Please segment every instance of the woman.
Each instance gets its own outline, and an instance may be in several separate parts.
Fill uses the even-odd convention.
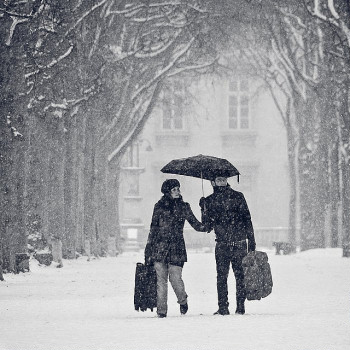
[[[154,264],[157,276],[157,317],[164,318],[167,314],[168,277],[180,305],[180,313],[185,315],[188,309],[187,296],[182,278],[182,268],[187,260],[187,256],[183,232],[185,220],[187,220],[195,230],[204,232],[207,228],[196,219],[188,203],[184,202],[180,193],[180,184],[178,180],[174,179],[168,179],[162,185],[161,192],[165,195],[155,204],[150,231],[145,251],[145,260],[146,264]]]

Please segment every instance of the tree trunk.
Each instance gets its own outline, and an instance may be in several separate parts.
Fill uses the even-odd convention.
[[[349,143],[350,137],[350,129],[344,122],[341,129],[342,134],[343,156],[341,165],[342,189],[342,241],[343,257],[350,257],[350,147]],[[348,110],[344,108],[344,105],[341,112],[343,121],[350,121],[350,114]]]
[[[77,138],[76,119],[76,115],[68,115],[65,119],[65,156],[64,189],[64,203],[65,209],[64,213],[65,223],[65,231],[63,243],[63,257],[65,258],[74,259],[76,250],[76,232],[77,228],[76,221],[77,198],[76,185],[77,159]]]
[[[339,119],[336,125],[332,125],[331,130],[332,131],[331,142],[329,153],[329,163],[330,172],[329,176],[330,188],[330,205],[331,209],[330,226],[331,224],[330,231],[331,236],[330,239],[330,246],[333,248],[339,247],[339,208],[341,195],[340,190],[339,153],[340,145],[338,133],[338,127]]]
[[[349,162],[344,164],[342,173],[343,185],[343,199],[342,203],[343,213],[342,220],[343,218],[342,229],[343,227],[342,236],[342,241],[343,257],[350,257],[350,214],[349,210],[350,206],[350,166]]]
[[[297,175],[296,164],[295,156],[296,158],[295,149],[295,141],[288,136],[288,158],[289,170],[290,188],[289,211],[289,242],[292,246],[293,253],[295,252],[297,243],[296,235],[297,223],[296,201],[297,197]]]
[[[98,148],[96,155],[96,189],[95,193],[96,197],[96,226],[98,231],[99,239],[99,244],[100,254],[105,257],[108,253],[109,247],[108,249],[109,232],[108,217],[107,194],[108,189],[107,184],[107,175],[108,165],[105,152],[102,148]],[[111,254],[115,256],[115,252]]]
[[[77,136],[76,155],[75,188],[75,192],[77,193],[76,202],[75,220],[76,224],[76,249],[79,254],[84,254],[84,245],[85,241],[84,232],[84,167],[85,159],[84,152],[85,146],[86,124],[86,118],[85,113],[81,112],[77,116]]]
[[[96,255],[96,245],[95,222],[94,188],[95,184],[95,169],[94,160],[95,156],[94,152],[95,144],[95,136],[94,138],[95,126],[94,119],[90,111],[87,111],[86,122],[86,132],[85,136],[86,138],[84,152],[84,235],[85,241],[89,241],[89,247],[92,248],[92,253]]]
[[[64,124],[62,115],[57,116],[51,116],[50,124],[48,129],[49,131],[48,137],[51,139],[49,144],[50,150],[48,181],[48,217],[49,221],[48,226],[48,234],[51,239],[52,243],[57,244],[57,247],[63,248],[60,243],[64,238],[64,225],[65,221],[64,216],[64,175],[65,153],[65,149],[63,144],[64,138]],[[63,252],[59,252],[59,256],[61,256]]]
[[[300,196],[301,242],[301,250],[303,250],[325,247],[324,225],[325,219],[325,209],[323,193],[324,189],[324,175],[320,172],[325,169],[319,166],[323,156],[323,148],[318,143],[320,131],[320,126],[316,110],[316,96],[310,94],[307,101],[296,100],[297,104],[295,109],[298,116],[299,123],[298,123],[300,139],[299,144],[298,164],[299,172]]]
[[[115,249],[117,254],[122,253],[122,245],[120,232],[119,221],[119,188],[120,166],[118,157],[116,157],[108,164],[107,193],[108,218],[109,228],[109,237],[110,245],[113,244],[115,245],[109,248],[112,255]]]

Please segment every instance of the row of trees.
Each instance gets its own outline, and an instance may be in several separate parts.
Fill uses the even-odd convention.
[[[63,241],[63,257],[74,258],[77,251],[85,254],[89,242],[93,254],[105,254],[109,241],[113,251],[118,244],[118,185],[119,163],[125,149],[141,130],[159,96],[163,82],[169,77],[189,70],[206,71],[217,61],[217,52],[203,41],[207,24],[208,10],[196,1],[181,1],[153,3],[149,1],[131,2],[110,0],[68,1],[29,0],[25,2],[5,1],[0,8],[1,53],[0,130],[1,177],[0,181],[1,195],[0,257],[5,270],[12,271],[15,267],[15,254],[26,251],[28,237],[50,242]]]
[[[326,230],[331,231],[331,247],[343,246],[343,256],[350,257],[350,166],[349,162],[350,116],[349,104],[350,92],[350,6],[348,1],[328,1],[294,0],[284,4],[279,1],[269,0],[262,2],[246,2],[250,9],[246,12],[256,14],[250,18],[243,18],[239,23],[239,33],[234,39],[235,47],[240,49],[233,61],[235,65],[244,59],[246,72],[262,78],[269,88],[283,119],[287,132],[291,190],[290,207],[290,241],[295,247],[297,222],[300,222],[302,250],[325,247]]]
[[[108,248],[118,246],[118,185],[119,163],[125,150],[142,129],[156,102],[165,81],[175,75],[191,72],[202,74],[217,67],[219,53],[230,53],[232,46],[240,51],[233,63],[262,78],[271,89],[285,122],[288,136],[291,182],[291,241],[295,244],[296,200],[300,202],[301,249],[324,247],[326,217],[331,217],[332,245],[337,247],[338,228],[343,227],[343,256],[349,256],[349,200],[349,80],[350,14],[347,2],[296,0],[283,4],[278,0],[256,1],[249,0],[231,1],[190,0],[152,1],[99,0],[73,1],[28,0],[20,2],[8,0],[0,4],[0,168],[1,172],[0,185],[0,260],[6,270],[11,271],[15,265],[15,254],[26,250],[28,235],[36,233],[47,241],[62,240],[64,257],[73,258],[77,251],[83,253],[88,241],[94,254],[104,254]],[[338,224],[338,212],[343,214]]]

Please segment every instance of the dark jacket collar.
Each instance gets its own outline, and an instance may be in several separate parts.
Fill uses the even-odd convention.
[[[172,198],[170,194],[166,194],[162,196],[158,203],[159,203],[162,208],[169,210],[173,210],[175,207],[176,206],[184,202],[183,201],[181,194],[180,197],[181,198],[176,199]]]
[[[228,193],[233,191],[229,184],[225,185],[227,186],[214,186],[213,189],[214,194],[223,194]]]

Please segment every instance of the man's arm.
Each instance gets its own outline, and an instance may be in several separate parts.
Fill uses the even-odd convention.
[[[252,224],[250,212],[247,203],[243,194],[242,195],[240,207],[242,221],[243,221],[248,241],[248,251],[255,251],[256,247],[256,244],[254,234],[253,224]]]

